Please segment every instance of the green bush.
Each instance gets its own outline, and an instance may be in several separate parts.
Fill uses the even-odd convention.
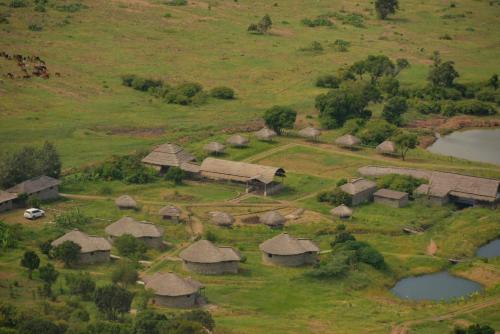
[[[349,47],[350,47],[350,42],[340,39],[336,39],[332,45],[333,49],[338,52],[347,52]]]
[[[125,234],[115,239],[114,245],[117,249],[119,254],[126,257],[133,259],[140,259],[144,258],[147,248],[144,242],[136,238],[129,234]]]
[[[329,16],[331,16],[335,18],[345,25],[351,25],[355,27],[362,28],[366,27],[365,26],[364,21],[364,17],[362,14],[351,12],[344,11],[341,11],[330,14]]]
[[[12,0],[9,5],[9,7],[14,8],[19,8],[26,7],[28,6],[28,2],[24,0]]]
[[[324,51],[324,49],[321,43],[317,41],[312,41],[311,44],[305,47],[299,48],[300,51],[315,52],[320,52]]]
[[[429,102],[425,102],[421,101],[416,104],[416,108],[418,112],[425,115],[430,114],[437,114],[441,112],[441,105],[437,102],[433,101]]]
[[[317,196],[317,200],[320,202],[324,202],[337,206],[343,204],[349,206],[350,206],[352,202],[352,196],[347,193],[343,191],[342,191],[340,187],[338,187],[330,191],[326,191],[320,192]]]
[[[371,120],[366,123],[364,128],[358,132],[358,136],[364,145],[375,146],[381,143],[395,134],[398,130],[398,128],[384,120]]]
[[[235,95],[234,90],[228,87],[222,86],[218,87],[216,87],[211,90],[210,95],[215,98],[222,99],[233,99]]]
[[[478,116],[487,116],[494,115],[498,112],[494,107],[487,103],[475,100],[462,100],[464,101],[451,102],[447,103],[442,110],[442,114],[445,116],[453,116],[457,114],[462,114]]]
[[[75,2],[77,3],[73,3],[60,5],[55,6],[55,9],[61,12],[65,12],[72,13],[79,11],[83,9],[87,9],[89,7],[79,2]]]
[[[89,224],[92,222],[91,218],[87,216],[77,208],[73,209],[56,215],[55,222],[56,226],[66,229],[80,228]]]
[[[316,87],[329,88],[338,88],[341,82],[341,81],[337,76],[333,75],[325,74],[327,75],[322,75],[317,78],[316,81],[315,85]]]
[[[330,21],[327,17],[319,16],[314,19],[312,19],[306,18],[301,21],[303,25],[310,27],[327,26],[333,26],[333,22]]]
[[[188,4],[188,1],[186,0],[169,0],[164,2],[166,3],[164,4],[171,6],[184,6]]]
[[[167,171],[164,176],[165,180],[170,181],[178,185],[182,184],[182,182],[186,176],[184,171],[178,167],[170,167]]]
[[[35,32],[39,32],[43,30],[43,26],[36,24],[30,24],[28,27],[28,29]]]
[[[377,184],[379,188],[385,188],[398,191],[406,192],[412,195],[416,188],[417,188],[422,184],[427,183],[427,181],[422,179],[415,178],[411,176],[395,174],[389,174],[381,177],[377,180]]]

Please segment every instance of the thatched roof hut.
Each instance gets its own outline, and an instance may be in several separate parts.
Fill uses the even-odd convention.
[[[384,141],[376,147],[376,151],[381,154],[391,154],[389,155],[395,154],[397,153],[397,149],[395,144],[394,142],[389,140],[386,140]]]
[[[271,141],[277,134],[276,132],[268,128],[265,127],[260,130],[256,132],[255,131],[255,135],[259,140],[266,141]]]
[[[223,153],[225,149],[225,145],[222,144],[218,142],[210,142],[204,146],[204,150],[207,152],[211,154],[218,154]]]
[[[237,251],[231,247],[218,247],[213,244],[207,240],[199,240],[180,252],[179,257],[185,261],[189,262],[202,263],[214,263],[234,261],[240,261],[241,257],[238,251]]]
[[[337,138],[334,143],[340,146],[349,148],[353,148],[360,144],[361,142],[362,141],[358,138],[350,134],[348,134]]]
[[[217,211],[215,212],[210,212],[209,214],[211,218],[211,222],[216,225],[225,227],[229,227],[233,225],[235,221],[234,217],[228,213],[224,212]]]
[[[141,222],[136,221],[135,219],[131,217],[125,216],[105,228],[106,234],[115,237],[119,237],[125,234],[133,235],[136,238],[153,238],[162,237],[164,234],[164,230],[163,228],[152,223],[146,222],[145,221]]]
[[[102,237],[92,236],[86,234],[78,230],[74,230],[67,233],[61,237],[51,242],[52,247],[56,247],[66,241],[70,241],[78,244],[81,248],[80,253],[90,253],[94,252],[103,251],[109,252],[111,249],[111,245],[108,240]]]
[[[287,233],[282,233],[270,239],[265,241],[259,245],[259,249],[264,252],[269,254],[286,256],[287,255],[296,255],[305,253],[310,252],[319,252],[319,247],[313,242],[309,239],[303,238],[295,238],[291,236]]]
[[[151,276],[147,276],[143,278],[145,285],[146,289],[152,289],[156,295],[165,296],[183,296],[192,294],[197,292],[204,286],[199,282],[190,278],[183,278],[174,273],[168,272],[170,273],[156,273]]]
[[[137,207],[137,203],[131,196],[127,195],[122,195],[115,200],[115,204],[116,204],[118,208],[123,209],[136,209]]]
[[[142,160],[143,163],[154,167],[160,169],[163,167],[180,167],[184,163],[193,161],[196,159],[193,155],[186,151],[181,147],[175,144],[170,143],[166,143],[157,147],[149,154],[144,158]]]
[[[177,207],[173,205],[167,205],[159,210],[159,215],[163,217],[165,219],[170,219],[178,221],[180,216],[181,216],[181,210]]]
[[[321,135],[321,131],[320,130],[310,126],[303,129],[298,132],[299,136],[310,139],[315,140]]]
[[[275,211],[270,211],[259,217],[260,222],[268,226],[273,227],[281,227],[285,224],[286,220],[279,212]]]
[[[336,207],[329,211],[334,216],[344,219],[345,218],[349,218],[352,216],[353,212],[353,210],[347,206],[343,204],[340,204],[342,205]]]
[[[244,147],[248,146],[249,142],[249,139],[241,135],[234,135],[227,139],[227,143],[235,147]]]

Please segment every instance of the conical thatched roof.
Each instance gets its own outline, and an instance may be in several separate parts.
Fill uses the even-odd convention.
[[[286,221],[286,220],[279,212],[275,211],[271,211],[266,213],[259,218],[260,222],[266,225],[273,227],[279,227],[284,225]]]
[[[218,142],[210,142],[204,146],[204,150],[207,152],[212,153],[220,153],[224,152],[226,146]]]
[[[227,139],[227,143],[228,143],[233,146],[240,147],[247,146],[249,143],[249,139],[241,135],[234,135]]]
[[[319,249],[317,245],[309,239],[299,239],[292,237],[286,233],[282,233],[266,241],[259,245],[259,249],[264,252],[269,254],[280,255],[296,255],[305,253],[310,252],[319,252]]]
[[[120,219],[114,223],[110,225],[108,225],[105,229],[106,234],[115,237],[119,237],[125,234],[129,234],[137,238],[150,237],[159,237],[163,236],[164,232],[163,228],[154,224],[147,222],[139,222],[131,217],[125,216]]]
[[[318,129],[309,126],[299,131],[298,134],[302,137],[309,138],[311,139],[319,137],[321,135],[321,131]]]
[[[147,164],[159,166],[172,166],[179,167],[183,163],[193,161],[195,160],[195,157],[181,147],[175,144],[170,143],[166,143],[157,147],[141,161]]]
[[[137,203],[131,196],[127,195],[125,195],[118,197],[115,201],[116,205],[120,208],[128,208],[133,209],[137,208]]]
[[[262,128],[262,129],[256,132],[255,131],[255,135],[259,140],[263,140],[266,141],[270,140],[274,137],[277,136],[276,132],[268,128]]]
[[[179,257],[185,261],[189,262],[202,263],[215,263],[233,261],[240,261],[241,257],[237,251],[231,247],[218,247],[213,244],[207,240],[199,240],[191,245],[187,248],[180,252]]]
[[[352,147],[360,144],[361,142],[361,140],[353,135],[348,134],[338,138],[335,140],[335,144],[346,147]]]
[[[387,140],[383,142],[376,147],[376,151],[383,154],[393,154],[397,152],[396,146],[394,142],[389,140]]]
[[[224,226],[228,227],[233,225],[235,221],[234,217],[228,213],[224,212],[220,212],[219,211],[215,212],[210,212],[211,220],[211,222],[215,224],[220,226]]]
[[[341,218],[345,218],[350,217],[352,216],[353,210],[345,205],[344,204],[340,204],[342,205],[336,207],[329,212],[334,216],[337,216]]]
[[[173,205],[167,205],[159,210],[159,214],[162,216],[165,216],[178,217],[181,215],[181,211],[180,209]]]
[[[67,233],[61,237],[51,242],[51,246],[55,247],[67,241],[71,241],[79,245],[81,248],[80,253],[88,253],[98,251],[111,251],[111,245],[108,240],[102,237],[90,236],[78,230],[74,230]]]
[[[146,289],[152,289],[156,295],[167,296],[181,296],[190,295],[199,291],[203,286],[201,283],[188,277],[189,278],[183,278],[173,273],[156,273],[151,276],[147,276],[142,280],[144,280]]]

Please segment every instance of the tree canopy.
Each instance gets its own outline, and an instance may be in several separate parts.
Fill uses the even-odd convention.
[[[31,280],[32,278],[32,271],[38,269],[40,263],[40,259],[36,253],[32,251],[26,251],[23,256],[21,260],[21,265],[26,268],[28,269],[29,277]]]
[[[380,19],[385,19],[387,18],[389,14],[394,14],[399,7],[399,5],[398,0],[376,0],[375,3],[375,8],[377,15]]]
[[[297,112],[292,109],[293,108],[282,106],[273,106],[265,112],[263,117],[266,125],[267,126],[275,131],[279,135],[281,135],[283,129],[288,129],[293,128],[296,118]]]
[[[401,154],[402,159],[405,160],[406,155],[409,150],[411,149],[415,149],[418,144],[418,140],[417,135],[412,133],[406,132],[402,132],[397,135],[393,139],[397,147]]]
[[[79,258],[81,249],[80,245],[68,240],[53,248],[52,253],[53,257],[61,261],[63,261],[66,267],[71,267],[77,263]]]
[[[133,298],[133,294],[127,290],[123,288],[116,285],[106,285],[108,286],[101,287],[96,290],[94,298],[94,301],[98,309],[103,313],[104,313],[107,319],[114,320],[121,314],[129,312],[130,308]]]

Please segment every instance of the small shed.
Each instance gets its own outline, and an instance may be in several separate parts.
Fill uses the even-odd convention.
[[[231,247],[220,247],[216,246],[207,240],[199,240],[180,252],[179,257],[183,260],[184,266],[188,271],[208,275],[219,275],[228,273],[235,274],[238,272],[238,268],[241,257],[238,251]]]
[[[13,207],[13,200],[17,198],[17,195],[12,193],[10,193],[0,190],[0,212],[5,212],[3,211],[11,210]]]
[[[341,204],[341,205],[334,208],[329,212],[333,215],[331,216],[337,217],[341,219],[347,219],[352,217],[353,211],[352,209],[347,206],[343,204]]]
[[[56,247],[66,241],[70,241],[78,244],[81,248],[78,263],[81,264],[90,264],[106,262],[110,259],[111,244],[106,238],[88,235],[78,230],[74,230],[67,233],[61,237],[51,242],[52,247]]]
[[[224,227],[230,227],[234,224],[235,220],[235,218],[231,215],[230,214],[225,212],[215,211],[216,212],[211,212],[209,213],[210,217],[210,220],[213,224]]]
[[[154,292],[153,303],[160,306],[175,308],[190,308],[195,306],[201,302],[201,290],[203,286],[201,283],[189,277],[187,278],[183,278],[171,272],[167,273],[156,273],[151,276],[147,276],[143,279],[146,289],[150,289]]]
[[[163,219],[167,220],[171,220],[177,223],[179,222],[181,214],[181,210],[177,207],[173,205],[167,205],[159,210],[159,214]]]
[[[227,139],[227,143],[231,145],[232,146],[241,148],[242,147],[247,147],[249,143],[249,139],[241,135],[234,135]]]
[[[449,191],[450,193],[449,188],[444,187],[434,186],[431,184],[422,184],[414,191],[414,195],[426,197],[430,203],[438,205],[444,205],[450,201]]]
[[[210,142],[204,146],[204,150],[210,154],[214,154],[216,155],[224,153],[225,147],[226,146],[218,142]]]
[[[319,252],[319,247],[309,239],[301,238],[294,238],[286,233],[282,233],[260,244],[259,247],[262,253],[262,260],[264,264],[276,265],[294,267],[305,265],[313,264],[317,262],[317,256]]]
[[[348,134],[338,138],[335,140],[335,144],[342,147],[351,149],[355,148],[361,143],[360,139],[350,134]]]
[[[131,196],[127,195],[122,195],[115,200],[115,203],[119,209],[125,210],[128,209],[137,209],[137,203]]]
[[[47,200],[51,200],[59,198],[59,186],[61,182],[57,179],[47,176],[41,176],[20,183],[6,190],[6,192],[18,195],[22,193],[27,195],[36,197],[42,201]]]
[[[277,133],[274,131],[268,128],[265,127],[260,130],[256,132],[255,131],[255,135],[259,140],[264,141],[272,141],[273,138],[277,136]]]
[[[376,183],[372,181],[360,178],[354,180],[341,186],[341,190],[347,193],[352,196],[352,205],[355,206],[365,202],[369,202],[373,199],[373,195],[376,190]]]
[[[298,132],[299,136],[315,141],[318,140],[320,135],[321,135],[321,131],[318,129],[310,126],[303,129]]]
[[[156,248],[160,248],[163,244],[164,229],[163,228],[152,223],[143,221],[139,222],[131,217],[125,216],[105,228],[106,233],[112,241],[117,238],[123,235],[128,234],[144,242],[149,247]]]
[[[270,227],[277,228],[285,226],[286,220],[283,215],[276,211],[270,211],[259,217],[259,219],[260,223],[264,224]]]
[[[400,208],[408,205],[409,201],[409,197],[408,193],[404,192],[387,189],[380,189],[374,193],[374,199],[375,203],[379,203],[396,208]]]
[[[397,150],[396,146],[394,142],[389,140],[386,140],[384,141],[376,147],[376,151],[381,154],[389,155],[393,155],[397,154]]]

